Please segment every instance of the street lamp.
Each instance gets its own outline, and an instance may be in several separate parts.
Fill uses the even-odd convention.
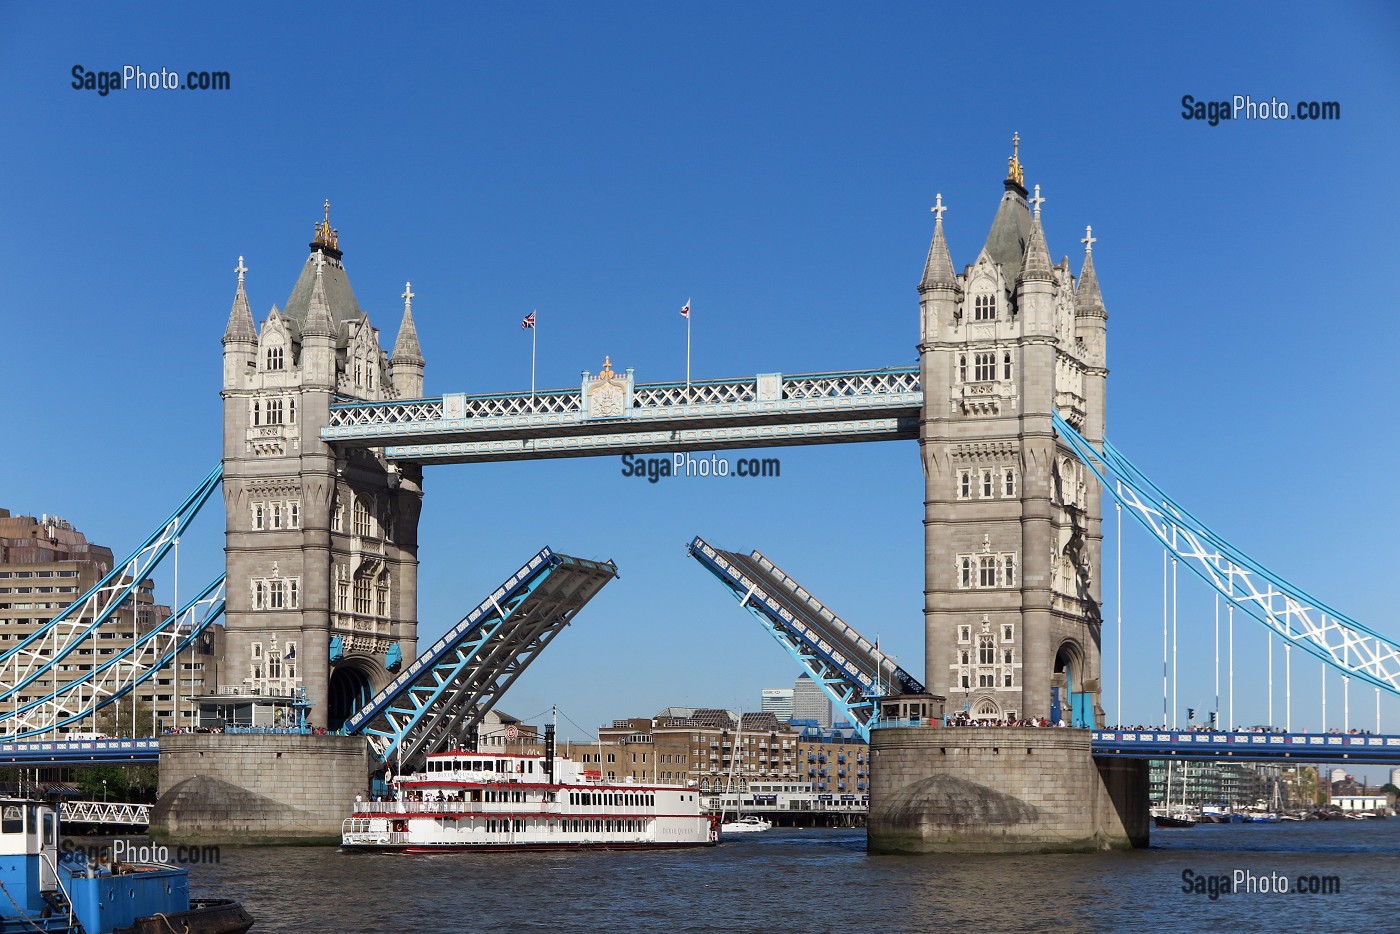
[[[105,778],[101,780],[103,789],[103,800],[105,804],[107,801],[107,781]]]

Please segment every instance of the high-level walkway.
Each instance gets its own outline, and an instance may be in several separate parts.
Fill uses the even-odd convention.
[[[752,377],[635,385],[632,372],[584,374],[582,388],[485,395],[449,394],[437,398],[390,402],[342,402],[331,405],[330,424],[320,432],[323,442],[384,448],[387,458],[428,464],[672,452],[844,442],[917,439],[922,394],[916,365],[801,375],[763,374]]]

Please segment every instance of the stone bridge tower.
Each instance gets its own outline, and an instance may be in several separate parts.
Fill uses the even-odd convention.
[[[921,285],[921,372],[924,395],[920,442],[925,479],[925,572],[926,680],[930,691],[948,696],[949,708],[987,719],[1048,716],[1088,727],[1100,723],[1101,495],[1098,481],[1056,437],[1051,416],[1056,410],[1092,442],[1100,444],[1104,434],[1106,314],[1093,267],[1091,232],[1077,286],[1067,258],[1052,264],[1040,218],[1039,185],[1028,204],[1017,140],[987,241],[971,265],[955,274],[943,230],[941,194],[935,207],[935,229]]]
[[[420,467],[388,463],[377,449],[334,450],[319,439],[333,401],[421,398],[424,364],[411,311],[412,289],[405,288],[403,317],[392,357],[380,349],[379,332],[359,305],[348,278],[326,203],[325,219],[317,225],[308,257],[282,311],[274,305],[258,330],[245,291],[245,268],[240,256],[237,290],[223,340],[223,488],[226,506],[227,631],[218,700],[204,698],[229,712],[236,701],[265,719],[288,715],[287,701],[304,690],[311,724],[334,728],[385,684],[404,661],[416,657],[417,531],[422,495]]]

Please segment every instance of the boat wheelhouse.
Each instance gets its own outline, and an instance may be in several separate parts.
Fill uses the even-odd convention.
[[[342,823],[343,848],[424,852],[483,849],[663,848],[713,845],[718,839],[716,821],[703,811],[697,790],[685,786],[604,781],[599,771],[586,770],[569,758],[497,753],[448,752],[428,755],[423,772],[400,776],[394,782],[392,800],[356,803],[355,814]]]

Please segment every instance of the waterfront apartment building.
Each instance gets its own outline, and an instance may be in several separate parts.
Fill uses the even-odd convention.
[[[1271,806],[1276,803],[1283,808],[1310,808],[1326,802],[1318,800],[1319,780],[1318,769],[1310,766],[1284,767],[1277,764],[1179,760],[1166,760],[1151,760],[1149,766],[1149,797],[1153,806],[1160,806],[1169,800],[1172,806],[1185,805]]]
[[[16,516],[0,508],[0,654],[13,649],[94,587],[115,566],[112,549],[89,542],[83,533],[57,516]],[[95,642],[87,639],[76,652],[47,675],[0,703],[0,715],[8,715],[20,706],[39,701],[109,661],[132,643],[134,630],[138,637],[170,618],[171,608],[155,603],[152,580],[140,581],[133,595],[100,631]],[[176,687],[169,669],[137,688],[138,709],[151,712],[156,729],[177,723],[185,727],[194,723],[186,698],[192,693],[201,693],[207,676],[211,684],[219,627],[211,627],[196,651],[180,659],[179,712],[176,720]],[[120,702],[122,728],[115,728],[116,720],[106,715],[112,704],[96,717],[67,727],[66,732],[131,733],[129,701]],[[51,654],[52,648],[39,646],[40,657]],[[153,723],[146,718],[142,733]]]
[[[596,741],[561,749],[607,780],[688,784],[703,792],[744,789],[757,782],[809,782],[817,793],[862,794],[868,786],[868,748],[852,730],[823,730],[813,724],[804,729],[783,723],[771,712],[743,713],[741,731],[738,713],[721,709],[672,707],[653,717],[625,718],[600,729]]]

